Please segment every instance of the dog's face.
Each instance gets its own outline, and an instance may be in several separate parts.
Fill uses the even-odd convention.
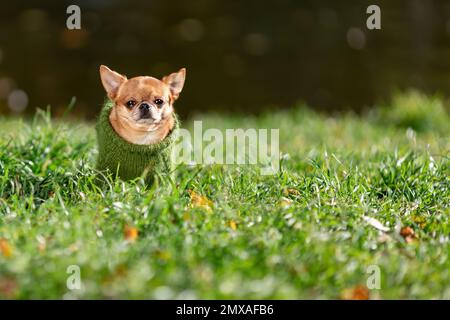
[[[128,79],[124,76],[102,65],[100,68],[100,72],[102,83],[110,99],[115,103],[115,107],[119,115],[138,124],[157,124],[162,120],[169,116],[173,111],[173,103],[178,97],[183,87],[185,78],[185,70],[184,68],[177,72],[165,77],[161,80],[151,77],[141,76]]]
[[[101,80],[109,98],[114,102],[114,106],[111,115],[110,119],[114,121],[113,125],[120,135],[127,140],[134,143],[140,143],[141,141],[153,141],[153,138],[145,140],[142,136],[142,132],[147,132],[161,131],[167,123],[173,112],[173,103],[178,97],[183,87],[185,79],[186,72],[184,68],[165,77],[161,80],[151,77],[145,76],[141,76],[128,79],[124,76],[102,65],[100,69]]]

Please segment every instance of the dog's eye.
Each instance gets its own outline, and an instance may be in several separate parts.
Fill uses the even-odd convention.
[[[154,103],[159,107],[163,107],[162,106],[164,103],[165,102],[161,99],[155,99]]]
[[[127,107],[131,108],[136,105],[136,101],[132,100],[130,100],[126,103]]]

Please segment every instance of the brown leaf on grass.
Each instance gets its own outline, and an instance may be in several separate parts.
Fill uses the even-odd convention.
[[[4,277],[6,278],[0,278],[0,298],[11,299],[15,297],[18,290],[18,286],[17,282],[14,278],[8,277]]]
[[[427,219],[425,217],[419,216],[415,215],[417,216],[413,216],[412,219],[421,229],[424,229],[427,225]]]
[[[190,196],[191,201],[190,202],[190,206],[193,208],[201,208],[206,210],[207,211],[211,211],[213,206],[213,202],[205,196],[199,194],[192,190],[188,190],[188,192]]]
[[[122,278],[126,276],[128,272],[126,265],[122,264],[120,264],[116,267],[115,272],[115,277],[120,278]]]
[[[124,231],[124,237],[127,241],[132,242],[136,241],[136,240],[138,237],[138,230],[134,227],[126,225],[125,224]]]
[[[417,237],[414,231],[411,227],[402,227],[400,231],[400,235],[404,238],[406,242],[410,243],[417,239]]]
[[[77,252],[79,249],[79,247],[77,243],[74,243],[70,245],[68,249],[69,249],[70,252]]]
[[[36,239],[38,243],[38,249],[41,253],[45,252],[46,248],[46,244],[47,242],[45,238],[46,237],[44,237],[40,235],[39,234],[36,238]]]
[[[13,252],[12,248],[6,239],[2,238],[1,240],[0,238],[0,252],[4,257],[8,258],[12,256]]]
[[[293,201],[292,200],[288,198],[282,197],[282,198],[279,203],[280,207],[287,209],[288,208],[292,205]]]
[[[156,257],[163,261],[167,261],[171,259],[171,253],[169,251],[165,250],[157,250],[155,253]]]
[[[369,300],[370,296],[369,291],[367,287],[363,285],[357,285],[357,286],[343,290],[342,294],[341,295],[341,299],[346,300]]]
[[[114,281],[122,279],[127,276],[128,272],[126,265],[122,264],[118,264],[112,272],[104,277],[101,281],[102,281],[102,285],[111,285]]]
[[[283,191],[284,196],[294,195],[295,196],[299,196],[300,194],[301,193],[297,190],[292,188],[285,188]]]

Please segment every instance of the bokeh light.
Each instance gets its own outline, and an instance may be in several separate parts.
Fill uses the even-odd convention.
[[[22,12],[18,18],[18,24],[21,29],[27,32],[32,33],[41,31],[44,27],[46,23],[47,18],[47,14],[44,10],[38,9],[29,9]]]
[[[178,29],[178,33],[181,38],[182,39],[186,41],[192,41],[190,42],[198,41],[203,37],[204,31],[204,27],[201,21],[194,19],[190,18],[184,20],[180,22],[177,28]]]
[[[0,99],[6,99],[14,87],[14,83],[12,79],[4,77],[2,78],[0,78]]]
[[[253,34],[249,34],[244,37],[243,42],[244,50],[248,53],[252,55],[262,55],[266,53],[268,51],[269,47],[269,43],[268,39],[265,35],[258,33],[251,33]]]
[[[9,109],[15,113],[19,113],[23,112],[26,108],[28,104],[28,95],[22,90],[13,90],[8,96],[8,105]]]
[[[361,50],[365,47],[366,43],[366,38],[365,34],[362,30],[358,28],[352,27],[347,32],[347,42],[350,47],[357,50]]]

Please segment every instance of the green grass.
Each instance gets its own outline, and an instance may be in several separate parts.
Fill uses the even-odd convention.
[[[348,114],[332,117],[318,114],[304,107],[252,117],[201,115],[203,127],[232,128],[240,127],[280,128],[280,149],[283,154],[281,172],[272,176],[260,176],[256,167],[211,166],[201,168],[179,167],[173,184],[163,179],[149,189],[140,181],[126,182],[116,181],[99,188],[95,183],[96,142],[93,125],[51,120],[46,112],[39,112],[32,122],[3,118],[0,124],[0,298],[198,298],[203,299],[226,298],[296,299],[338,298],[367,283],[369,265],[378,265],[381,272],[381,289],[368,291],[372,299],[414,298],[450,298],[449,150],[450,118],[440,98],[409,92],[363,116]],[[81,272],[82,290],[69,290],[66,286],[69,265],[79,265]],[[188,189],[212,201],[211,208],[193,205]],[[416,238],[408,243],[398,231],[407,225],[415,231]],[[139,233],[135,242],[126,240],[124,226],[135,227]],[[390,230],[384,233],[373,226],[364,217],[374,218]]]

